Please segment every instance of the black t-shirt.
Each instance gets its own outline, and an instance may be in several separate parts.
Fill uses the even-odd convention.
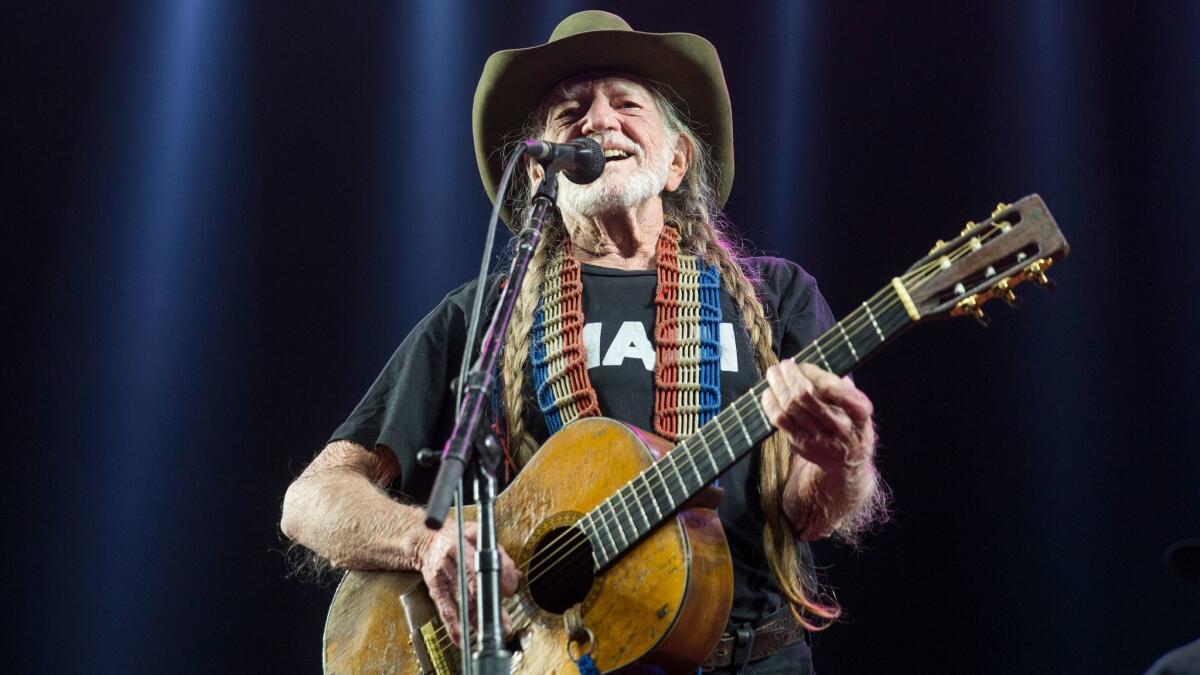
[[[427,499],[436,470],[418,466],[415,454],[423,447],[441,447],[453,426],[454,412],[450,382],[459,369],[474,286],[473,281],[451,293],[409,334],[355,410],[334,433],[330,440],[350,440],[366,447],[383,445],[395,452],[401,467],[400,491],[419,501]],[[652,431],[655,297],[657,278],[655,271],[625,271],[583,264],[584,344],[587,352],[588,372],[603,415]],[[733,557],[735,588],[730,623],[755,622],[779,607],[782,601],[762,549],[761,534],[765,521],[758,496],[759,451],[755,448],[719,479],[726,495],[718,510]],[[779,258],[749,258],[750,271],[758,277],[758,294],[773,328],[774,350],[781,356],[793,356],[833,324],[832,316],[813,278],[793,263]],[[721,290],[721,406],[728,405],[760,379],[752,347],[732,298]],[[540,444],[547,438],[547,428],[527,376],[525,398],[527,428]],[[485,308],[493,305],[499,289],[495,276],[488,283]],[[801,554],[811,569],[811,555],[806,544],[800,544]]]

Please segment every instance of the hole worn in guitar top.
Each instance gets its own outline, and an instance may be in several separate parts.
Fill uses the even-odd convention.
[[[595,578],[592,546],[587,537],[577,527],[560,527],[548,530],[537,543],[526,570],[529,590],[534,602],[541,608],[553,613],[560,614],[586,598]]]

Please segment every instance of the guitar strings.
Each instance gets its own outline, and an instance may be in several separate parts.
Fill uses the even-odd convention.
[[[683,478],[676,452],[672,451],[663,456],[660,460],[651,466],[656,468],[661,483],[673,491],[677,487],[687,488],[687,481]],[[534,561],[534,566],[530,569],[529,573],[536,576],[542,571],[539,567],[556,564],[559,558],[574,552],[578,545],[564,553],[559,553],[562,547],[571,543],[565,540],[571,534],[569,530],[559,535],[546,549],[547,552]],[[645,474],[645,470],[615,492],[614,496],[625,502],[624,509],[631,512],[626,501],[625,493],[632,483],[632,497],[641,505],[644,501],[644,497],[649,496],[654,500],[654,488],[647,480],[638,481]],[[614,531],[613,523],[616,522],[616,531],[620,532],[623,539],[625,535],[618,518],[601,514],[598,524],[603,525],[610,533]],[[856,317],[852,320],[850,316],[842,325],[856,332],[868,322],[870,318]],[[867,301],[866,305],[876,304],[876,311],[881,312],[891,308],[895,303],[879,306],[878,297],[890,289],[886,287],[879,291]],[[708,438],[704,437],[705,431],[703,428],[680,444],[685,445],[693,438],[697,438],[708,448]],[[686,453],[682,453],[692,466],[692,470],[699,478],[699,470],[694,457]],[[670,459],[670,467],[675,473],[675,478],[671,478],[665,475],[661,465]],[[596,537],[600,536],[598,525],[592,533]],[[643,486],[634,482],[646,484],[646,491],[639,490]],[[736,405],[741,397],[730,405]],[[861,313],[862,304],[856,312]],[[803,355],[807,349],[797,356]],[[593,512],[598,514],[598,509]],[[739,414],[744,411],[738,410]]]
[[[580,530],[567,530],[551,542],[552,549],[534,561],[527,574],[531,583],[542,577],[545,572],[550,571],[546,567],[552,568],[564,558],[577,551],[589,542],[578,540],[572,541],[565,539]],[[632,497],[639,502],[639,509],[646,495],[654,499],[653,486],[646,482],[646,493],[639,492],[640,485],[633,482],[648,474],[648,468],[616,492],[614,496],[620,498],[626,511],[632,513],[627,500],[626,490],[633,483]],[[904,275],[910,281],[917,281],[911,287],[916,288],[933,276],[930,272],[943,263],[941,256]],[[845,321],[841,322],[843,327],[852,330],[856,333],[865,326],[866,321],[873,320],[871,316],[861,316],[861,311],[857,310]],[[894,299],[879,306],[876,301],[879,295],[887,291],[886,287],[861,306],[870,309],[871,304],[876,304],[876,312],[888,311],[898,303]],[[611,535],[613,521],[617,523],[617,529],[625,539],[624,529],[614,511],[613,517],[603,516],[600,522],[608,529]],[[686,481],[683,477],[673,453],[669,453],[664,459],[672,458],[671,467],[675,472],[679,487],[687,488]],[[670,490],[674,479],[664,475],[659,461],[652,465],[659,477],[660,482]],[[948,256],[949,260],[955,260],[968,253],[971,246],[969,242]],[[690,438],[699,438],[711,456],[712,452],[708,447],[708,442],[702,430]],[[1000,228],[993,223],[992,229],[981,234],[981,240],[989,239]],[[685,455],[692,466],[693,470],[699,476],[698,467],[693,456]],[[812,345],[808,348],[795,357],[804,360],[805,353],[811,350]],[[599,536],[598,527],[593,529],[592,536]],[[571,548],[564,552],[560,549],[572,543]],[[743,402],[740,396],[731,407]],[[648,515],[643,507],[644,519],[649,521]],[[740,418],[743,411],[735,409]],[[581,531],[585,537],[589,533]],[[744,423],[738,421],[744,428]]]
[[[876,304],[875,311],[881,313],[890,309],[897,303],[893,300],[881,306],[877,305],[877,301],[880,295],[890,290],[886,285],[872,296],[841,323],[844,329],[852,331],[856,333],[871,320],[871,316],[862,312],[864,306],[869,309],[872,304]],[[564,540],[570,533],[569,529],[558,536],[547,548],[547,553],[534,563],[540,562],[544,565],[557,563],[557,559],[550,556],[553,551],[550,547],[558,546],[559,548],[570,543]],[[910,272],[906,276],[928,271],[940,265],[940,259],[933,259],[925,265]],[[601,524],[611,533],[613,529],[611,522],[613,520],[617,521],[617,530],[621,532],[623,539],[625,534],[620,527],[620,519],[611,519],[607,516],[602,516]],[[678,462],[672,460],[671,466],[675,471],[680,480],[682,486],[686,488],[686,484],[679,471]],[[613,495],[625,500],[624,491],[632,482],[643,474],[638,475]],[[639,493],[637,488],[641,486],[635,486],[633,492],[634,497],[640,504],[644,495]],[[703,429],[696,433],[707,446],[707,440],[702,437]],[[648,492],[653,499],[653,486],[648,486]],[[693,470],[697,470],[694,459],[689,457],[693,466]],[[800,353],[797,357],[803,357],[808,348]],[[674,456],[674,453],[668,453],[663,459]],[[537,573],[537,569],[531,569],[530,574]],[[660,478],[666,484],[661,475],[661,470],[659,470]],[[627,503],[624,508],[629,511]],[[965,251],[965,248],[959,250]],[[814,342],[815,345],[819,340]]]
[[[648,495],[654,500],[653,486],[644,480],[639,482],[645,483],[647,488],[645,493],[638,492],[641,486],[634,482],[647,474],[650,467],[646,468],[614,493],[614,497],[619,497],[624,503],[625,510],[631,513],[624,492],[633,484],[632,496],[638,501],[640,509],[644,497]],[[858,308],[842,323],[843,328],[856,333],[865,326],[867,322],[872,320],[871,315],[855,316],[862,313],[862,308],[870,308],[871,304],[877,303],[878,297],[890,289],[886,286]],[[547,548],[547,552],[534,561],[534,565],[529,571],[532,581],[539,577],[544,570],[537,569],[537,562],[544,568],[547,564],[553,566],[564,557],[578,550],[582,543],[577,543],[572,548],[563,553]],[[931,260],[924,265],[904,275],[910,281],[917,280],[911,287],[915,289],[936,275],[935,269],[942,265],[942,256]],[[601,522],[611,535],[612,530],[612,522],[616,522],[618,531],[625,538],[624,531],[620,524],[620,520],[614,512],[613,516],[601,516]],[[969,253],[973,246],[969,240],[947,257],[952,261],[956,260]],[[551,542],[550,546],[558,545],[558,550],[572,542],[563,540],[571,534],[572,530],[566,530]],[[1002,230],[1000,225],[993,223],[990,230],[981,233],[980,237],[981,241],[987,240],[997,232]],[[890,310],[899,302],[896,298],[876,307],[875,311],[880,313]],[[686,488],[686,483],[679,471],[678,462],[672,459],[671,465],[680,481],[680,486]],[[703,437],[704,432],[702,428],[694,435],[685,440],[681,445],[685,445],[689,439],[699,437],[707,449],[708,445],[707,439]],[[803,360],[809,360],[803,357],[819,343],[819,339],[812,344],[795,357]],[[700,475],[694,457],[686,456],[692,465],[695,472]],[[661,469],[658,469],[659,478],[664,485],[668,485],[669,479],[663,477]],[[662,460],[674,457],[676,453],[670,452]],[[598,535],[598,528],[595,528],[593,534]],[[652,466],[657,467],[661,460]],[[742,411],[736,410],[740,417]],[[735,401],[731,408],[739,402]],[[646,509],[642,508],[644,514]]]
[[[588,543],[587,532],[568,528],[551,542],[551,546],[557,546],[556,550],[547,553],[534,560],[527,574],[527,584],[532,583],[549,572],[567,556],[571,555]],[[925,264],[910,271],[901,276],[902,282],[907,282],[906,287],[916,289],[937,275],[937,268],[941,267],[945,258],[953,262],[973,251],[972,241],[968,240],[952,253],[934,258]],[[865,326],[867,322],[874,320],[869,312],[863,316],[856,316],[876,302],[879,296],[888,291],[889,287],[885,286],[855,310],[844,321],[839,322],[844,330],[856,333]],[[655,468],[659,475],[660,482],[667,486],[671,479],[664,476],[658,465],[675,455],[670,451],[661,459],[645,469],[616,491],[613,496],[619,496],[625,501],[623,493],[628,486],[633,485],[633,495],[641,505],[643,494],[638,493],[639,486],[634,482],[648,473],[651,468]],[[976,235],[981,243],[1004,231],[1002,225],[1007,224],[1002,221],[990,224],[990,229]],[[524,619],[524,605],[507,602],[510,616],[515,628],[518,620]],[[439,647],[444,646],[449,639],[447,628],[443,625],[434,631]],[[875,308],[875,312],[881,313],[889,310],[901,303],[898,297],[889,299]],[[738,415],[740,425],[741,411],[735,409],[743,400],[756,402],[754,398],[741,396],[730,405]],[[808,361],[804,356],[820,342],[820,337],[793,358]],[[687,489],[686,482],[679,471],[678,462],[672,459],[672,467],[680,481],[679,486]],[[703,439],[704,429],[702,428],[679,444],[685,446],[689,439],[700,437],[707,450],[707,439]],[[564,541],[575,531],[583,532],[583,541]],[[615,522],[624,539],[624,533],[614,510],[611,521]],[[685,454],[698,476],[699,471],[694,458]],[[604,525],[611,533],[610,516],[602,516]],[[647,493],[654,500],[653,487],[646,481],[640,481],[647,484]],[[575,544],[565,552],[559,552],[562,548],[571,543]],[[535,569],[540,561],[542,569]],[[599,505],[592,512],[598,512]],[[611,497],[600,504],[607,503]],[[627,503],[624,508],[629,511]],[[815,354],[808,354],[809,358]]]
[[[654,486],[647,480],[640,480],[651,468],[655,468],[661,483],[671,491],[678,487],[687,488],[687,481],[680,470],[679,454],[672,450],[636,476],[616,491],[611,499],[618,498],[623,502],[623,508],[628,512],[633,513],[628,504],[626,492],[632,492],[628,496],[636,500],[643,513],[647,513],[645,520],[649,520],[648,514],[642,506],[645,497],[649,496],[657,504],[654,494]],[[556,564],[560,557],[564,557],[577,550],[579,544],[564,553],[559,553],[562,547],[571,544],[566,538],[570,536],[571,530],[567,530],[551,541],[544,554],[534,561],[529,573],[536,576],[542,571],[539,567]],[[620,519],[614,516],[600,515],[600,519],[592,533],[596,537],[600,536],[599,525],[603,525],[611,534],[614,530],[613,523],[616,523],[615,531],[620,532],[622,539],[626,538]],[[686,445],[690,439],[699,439],[707,449],[709,445],[709,439],[705,437],[706,429],[702,428],[679,445]],[[694,457],[686,453],[681,453],[692,466],[692,471],[700,478],[699,469]],[[864,326],[869,319],[860,319],[849,324],[854,332]],[[670,467],[675,473],[675,479],[665,475],[662,465],[670,459]],[[885,288],[876,293],[866,304],[875,303],[879,295],[889,290]],[[876,307],[876,311],[885,311],[891,307]],[[739,397],[731,406],[736,405],[743,397]],[[716,426],[704,425],[710,429]],[[738,409],[739,416],[743,411]],[[645,491],[640,489],[645,485]],[[593,513],[599,513],[597,508]],[[632,484],[632,490],[628,490]],[[657,512],[662,513],[656,507]],[[678,483],[674,482],[677,477]]]
[[[528,572],[530,583],[539,579],[547,572],[546,565],[553,566],[563,558],[578,550],[586,544],[578,539],[578,535],[575,541],[562,541],[567,537],[571,536],[572,532],[577,532],[584,536],[588,535],[586,531],[568,530],[551,542],[552,547],[558,543],[557,550],[553,550],[535,560]],[[675,472],[675,478],[669,477],[669,471],[666,476],[659,465],[663,462],[657,462],[653,465],[660,477],[660,481],[670,489],[674,488],[673,484],[677,478],[679,487],[687,488],[687,483],[679,469],[679,462],[674,459],[678,456],[673,453],[669,453],[661,459],[671,459],[671,467]],[[510,604],[510,617],[515,624],[525,618],[524,605],[514,607]],[[749,404],[752,408],[755,401],[754,397],[740,397],[730,407],[743,406]],[[699,473],[694,457],[686,454],[684,456],[692,463],[692,467],[700,481],[703,480]],[[629,486],[628,483],[615,493],[625,503],[626,499],[625,491]],[[438,645],[443,648],[449,640],[448,633],[439,636]],[[645,495],[639,494],[638,489],[640,485],[634,485],[633,496],[640,501]],[[702,430],[691,438],[699,436],[707,450],[708,446],[707,440],[701,435],[706,432]],[[560,550],[568,543],[576,544],[564,553]],[[611,528],[611,523],[607,517],[603,520],[605,527]],[[625,539],[624,531],[617,519],[617,526]],[[735,409],[740,418],[742,410]],[[630,510],[626,501],[625,509]],[[593,533],[598,535],[598,527]],[[446,633],[444,628],[439,632]],[[653,487],[648,489],[652,493]],[[545,563],[539,566],[539,562]],[[877,298],[872,298],[871,302]]]
[[[916,280],[912,287],[916,288],[930,279],[934,274],[930,274],[933,268],[941,265],[942,257],[930,261],[929,263],[904,275],[904,277],[910,281]],[[523,604],[517,604],[513,606],[514,602],[508,602],[509,613],[515,628],[517,622],[526,618]],[[576,550],[583,543],[579,543],[565,554],[560,554],[557,559],[553,558],[548,554],[540,559],[545,560],[545,565],[553,566],[558,560]],[[852,326],[856,333],[863,325],[863,320],[861,316],[855,321],[851,315],[850,320],[843,322],[843,327]],[[437,642],[439,646],[444,646],[449,639],[444,625],[435,633],[441,633]],[[948,256],[953,261],[966,254],[966,248],[969,248],[970,244],[959,249]],[[672,467],[675,471],[681,485],[686,489],[686,483],[679,471],[678,462],[672,461]],[[544,572],[549,570],[534,570],[532,567],[529,572],[529,577],[530,581],[540,578]],[[663,476],[661,469],[657,465],[662,462],[656,462],[654,466],[659,475],[659,478],[665,486],[671,479]],[[558,543],[571,533],[571,529],[558,536],[552,544]],[[877,310],[885,311],[895,305],[897,301],[890,301]],[[876,299],[880,293],[884,292],[885,289],[879,292],[863,305],[869,307]],[[985,240],[991,237],[996,231],[992,230],[984,233],[981,239]],[[630,484],[628,483],[616,492],[624,500],[623,490]],[[642,496],[637,494],[637,487],[635,484],[634,491],[634,496],[640,500]],[[742,400],[740,396],[730,407],[736,406]],[[694,458],[689,457],[693,465],[693,470],[697,470]],[[808,349],[801,352],[796,358],[801,358]],[[703,429],[695,434],[699,436],[703,433]],[[566,542],[562,542],[559,546],[560,549]],[[605,522],[605,527],[610,527],[609,523]],[[994,223],[993,228],[999,229]],[[707,439],[700,438],[703,442]],[[667,457],[673,457],[669,453]],[[650,488],[652,498],[652,488]],[[706,449],[708,444],[705,442]],[[582,533],[586,536],[586,532]],[[857,314],[858,310],[854,312]]]
[[[920,267],[904,275],[907,280],[916,282],[911,287],[917,288],[935,275],[930,273],[935,267],[939,267],[942,263],[942,256],[932,260]],[[564,557],[576,551],[585,542],[577,542],[572,549],[554,556],[549,553],[540,557],[543,569],[537,570],[536,565],[530,569],[528,573],[530,582],[539,578],[548,570],[544,569],[548,564],[551,568]],[[864,321],[871,317],[853,317],[860,312],[856,310],[847,321],[842,322],[843,327],[852,329],[856,332],[865,325]],[[510,618],[515,622],[524,618],[524,605],[516,605],[510,613]],[[969,242],[946,257],[953,261],[966,254],[970,246]],[[571,534],[572,530],[567,530],[556,538],[551,544],[558,544],[559,550],[568,542],[562,541]],[[657,465],[663,462],[656,462],[653,466],[658,474],[660,482],[667,486],[672,479],[663,476],[662,469]],[[682,487],[686,488],[686,483],[679,470],[678,463],[672,459],[672,467],[675,471]],[[990,239],[1000,227],[993,223],[992,230],[982,233],[981,240]],[[893,300],[880,307],[876,307],[876,311],[885,311],[891,309],[898,301]],[[868,308],[875,302],[879,295],[887,290],[886,287],[862,305]],[[617,491],[616,495],[625,501],[624,491],[634,481],[632,480]],[[634,496],[640,503],[643,495],[638,494],[638,485],[634,484]],[[694,437],[700,436],[707,449],[708,443],[702,436],[704,430],[700,430]],[[699,471],[695,463],[695,458],[689,456],[694,471]],[[611,525],[605,516],[604,525],[611,531]],[[647,484],[649,494],[653,499],[653,487]],[[801,358],[810,349],[805,349],[795,358]],[[730,406],[735,406],[740,402],[741,397]],[[648,472],[644,471],[635,478],[636,479]],[[669,453],[664,459],[675,456]],[[624,509],[628,510],[627,502]],[[587,532],[583,532],[586,538]],[[623,539],[624,534],[621,529]],[[740,411],[734,411],[739,413],[740,418]],[[618,529],[620,525],[618,520]]]

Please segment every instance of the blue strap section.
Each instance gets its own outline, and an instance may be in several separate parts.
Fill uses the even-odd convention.
[[[720,298],[720,277],[716,266],[701,262],[700,267],[698,297],[700,304],[699,332],[701,345],[700,362],[700,388],[698,421],[702,425],[716,415],[720,408],[721,397],[720,388],[720,351],[719,330],[722,317]]]
[[[547,385],[548,373],[548,368],[544,341],[545,337],[543,300],[539,300],[534,316],[534,322],[531,329],[530,354],[534,384],[539,406],[544,416],[549,433],[553,434],[563,427],[560,413],[554,405],[554,395],[551,387]]]
[[[720,343],[719,332],[722,315],[720,300],[720,277],[717,267],[701,261],[698,294],[700,305],[699,329],[701,346],[699,413],[698,420],[701,425],[713,418],[719,410],[721,401],[720,384]],[[547,384],[548,368],[544,341],[545,337],[543,300],[539,300],[531,330],[530,355],[535,390],[539,406],[544,416],[550,435],[563,427],[560,411],[554,406],[554,393]]]

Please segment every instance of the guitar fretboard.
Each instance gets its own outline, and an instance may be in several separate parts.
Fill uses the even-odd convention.
[[[596,570],[606,566],[677,510],[681,505],[722,474],[774,430],[761,406],[761,395],[768,386],[764,379],[755,385],[660,460],[644,471],[578,521],[577,525],[591,542]],[[849,373],[893,337],[914,323],[901,299],[901,289],[889,285],[794,356],[796,362],[809,362],[840,376]]]

